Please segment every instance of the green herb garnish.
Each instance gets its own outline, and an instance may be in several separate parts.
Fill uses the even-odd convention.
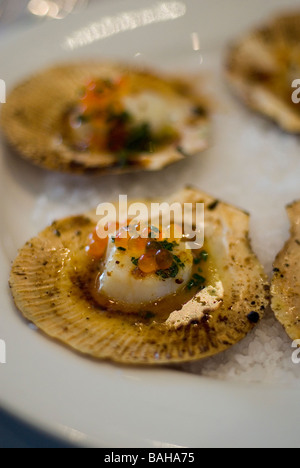
[[[130,152],[125,149],[123,149],[117,153],[117,155],[119,162],[119,166],[122,168],[126,167],[128,165],[128,161],[130,154]]]
[[[147,123],[143,123],[131,129],[128,135],[127,140],[125,143],[124,149],[130,152],[148,152],[149,150],[150,144],[153,138],[152,137],[150,125]]]
[[[203,277],[197,274],[194,274],[192,278],[188,283],[186,287],[187,287],[188,290],[190,290],[194,288],[196,288],[199,290],[204,289],[204,285],[206,281],[207,280]]]
[[[159,242],[161,248],[167,250],[171,252],[173,251],[175,247],[178,247],[178,243],[175,241],[174,241],[171,243],[166,240]]]
[[[122,247],[118,247],[118,250],[124,252],[126,252],[126,249]]]
[[[180,268],[184,268],[185,266],[185,265],[178,256],[174,255],[173,256],[173,257],[175,261],[178,265]]]
[[[90,117],[86,115],[79,115],[77,118],[78,123],[82,124],[87,123],[90,121]]]
[[[202,251],[195,259],[194,257],[194,262],[193,260],[194,265],[199,265],[202,261],[207,262],[209,255],[207,251]]]
[[[179,272],[179,267],[175,261],[174,261],[173,265],[167,270],[158,270],[155,274],[163,279],[176,278]]]
[[[155,318],[155,314],[152,312],[147,312],[145,315],[145,319],[148,320]]]

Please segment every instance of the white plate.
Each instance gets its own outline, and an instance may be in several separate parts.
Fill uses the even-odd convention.
[[[248,27],[261,21],[282,6],[282,0],[225,0],[196,0],[155,2],[144,0],[127,0],[122,2],[100,2],[79,16],[70,17],[64,21],[47,23],[30,31],[2,36],[0,56],[1,76],[10,88],[19,80],[43,66],[60,61],[91,57],[103,57],[142,62],[169,70],[209,70],[215,96],[224,106],[214,121],[215,142],[211,150],[200,157],[167,169],[158,174],[87,179],[53,175],[32,167],[11,154],[3,147],[1,151],[0,187],[1,199],[0,255],[1,297],[0,336],[7,344],[7,365],[0,365],[0,400],[2,407],[35,426],[65,440],[91,446],[118,447],[141,447],[298,446],[299,390],[282,385],[254,385],[213,380],[170,369],[147,369],[122,367],[85,359],[31,329],[13,306],[7,285],[10,263],[23,243],[54,217],[92,207],[97,192],[97,202],[114,197],[120,193],[131,195],[165,194],[180,186],[192,183],[250,211],[253,215],[252,235],[255,248],[269,272],[273,258],[287,235],[288,227],[284,213],[284,205],[300,195],[298,191],[300,168],[298,139],[283,135],[264,121],[254,116],[229,97],[228,91],[220,78],[221,61],[226,45]],[[80,203],[76,205],[74,195],[76,187],[82,195]],[[297,6],[299,2],[295,0],[284,4]],[[55,196],[55,187],[59,187],[60,197]],[[93,22],[97,24],[93,30],[87,29]]]

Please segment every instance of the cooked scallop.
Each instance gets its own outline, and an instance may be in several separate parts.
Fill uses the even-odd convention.
[[[300,11],[285,15],[279,16],[263,26],[254,30],[239,40],[231,49],[227,58],[226,67],[227,78],[233,89],[242,100],[251,108],[268,117],[278,124],[283,130],[293,133],[300,133],[300,117],[299,104],[293,101],[292,97],[295,90],[292,86],[295,80],[300,79],[300,56],[299,52],[300,30]]]
[[[299,269],[300,253],[300,201],[298,201],[287,207],[287,209],[291,225],[291,234],[290,238],[285,245],[283,249],[278,255],[274,264],[274,273],[271,290],[272,296],[272,308],[278,320],[284,327],[287,333],[292,340],[300,339],[300,273]]]
[[[99,288],[102,294],[110,298],[119,303],[123,303],[132,308],[140,307],[141,304],[150,304],[176,293],[178,289],[178,284],[182,287],[187,285],[192,276],[193,260],[192,252],[187,243],[182,243],[175,246],[172,250],[172,254],[176,256],[183,265],[175,278],[171,277],[163,279],[156,274],[148,274],[144,276],[135,275],[131,274],[133,269],[132,255],[127,251],[120,251],[113,242],[109,241],[105,261],[105,267],[102,274],[99,279]]]
[[[171,228],[165,231],[159,223],[146,225],[138,238],[130,229],[132,220],[124,220],[120,217],[113,233],[109,231],[106,237],[100,236],[97,216],[92,214],[64,219],[56,222],[26,244],[20,251],[13,265],[10,280],[10,284],[15,304],[24,316],[47,334],[84,354],[99,358],[130,364],[160,364],[186,362],[214,355],[225,350],[245,337],[261,319],[269,302],[269,285],[262,267],[251,249],[249,238],[249,216],[245,212],[219,201],[200,191],[189,188],[165,200],[171,204],[190,204],[193,224],[197,202],[205,205],[205,245],[196,245],[184,229],[179,237],[177,219],[172,221]],[[201,229],[200,224],[195,226],[196,231]]]
[[[59,66],[42,72],[32,77],[15,88],[8,97],[6,105],[3,109],[1,123],[7,139],[20,155],[37,165],[51,170],[78,173],[115,173],[142,170],[156,171],[189,155],[195,155],[207,148],[209,128],[209,110],[207,102],[199,92],[201,88],[201,79],[197,78],[197,83],[179,78],[159,75],[151,72],[134,69],[128,66],[93,63]]]

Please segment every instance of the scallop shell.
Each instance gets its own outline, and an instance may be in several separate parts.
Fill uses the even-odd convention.
[[[159,76],[153,73],[119,65],[92,63],[58,66],[39,73],[16,87],[9,96],[3,109],[1,123],[5,135],[10,143],[22,157],[39,166],[50,170],[74,173],[118,173],[142,170],[157,171],[170,164],[183,159],[186,153],[192,155],[196,154],[206,149],[208,145],[208,133],[209,121],[207,104],[197,91],[193,84],[175,77]],[[205,115],[197,117],[193,124],[188,123],[182,128],[180,141],[171,144],[153,154],[143,153],[131,157],[129,167],[121,167],[116,155],[111,153],[100,153],[80,152],[73,149],[64,142],[61,136],[61,125],[62,119],[66,112],[76,104],[79,91],[86,82],[92,78],[117,76],[121,73],[129,73],[141,80],[162,90],[172,86],[176,87],[177,92],[188,97],[191,101],[191,105],[202,106]]]
[[[226,76],[233,90],[248,107],[268,117],[276,123],[285,131],[292,133],[300,133],[300,120],[299,105],[292,102],[293,89],[292,84],[294,80],[300,78],[299,44],[300,38],[300,15],[299,11],[293,14],[283,15],[276,18],[264,26],[251,32],[231,47],[226,63]]]
[[[272,308],[276,317],[283,326],[292,340],[300,339],[300,275],[299,271],[300,253],[300,201],[298,201],[287,207],[287,209],[291,225],[291,235],[289,239],[282,250],[278,255],[274,263],[274,273],[271,290],[272,298]]]
[[[206,203],[206,225],[212,238],[212,255],[216,256],[219,274],[224,288],[223,302],[216,311],[207,311],[199,321],[179,328],[171,329],[150,319],[130,315],[110,313],[95,306],[86,288],[86,276],[84,247],[89,233],[94,229],[96,222],[90,215],[70,218],[56,222],[23,247],[13,265],[10,280],[10,284],[16,305],[25,317],[47,334],[80,352],[93,357],[129,364],[162,364],[186,362],[211,356],[225,350],[239,341],[247,335],[263,315],[269,303],[269,288],[266,276],[261,265],[252,251],[248,237],[249,227],[249,216],[242,211],[218,201],[206,194],[193,189],[186,189],[170,199],[169,202],[194,203]],[[81,260],[74,260],[74,252],[82,252]]]

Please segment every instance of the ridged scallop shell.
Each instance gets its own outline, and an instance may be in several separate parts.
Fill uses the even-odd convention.
[[[300,121],[299,104],[294,104],[292,100],[293,89],[292,84],[294,80],[300,78],[299,42],[300,38],[300,12],[298,11],[290,14],[279,16],[264,26],[253,31],[236,42],[231,48],[226,61],[226,75],[229,83],[234,91],[248,107],[268,117],[275,122],[285,131],[292,133],[300,133]]]
[[[127,66],[93,63],[82,63],[84,64],[59,66],[47,70],[35,75],[15,88],[8,97],[7,102],[2,111],[1,125],[8,140],[21,156],[38,166],[51,170],[74,173],[118,173],[142,170],[156,171],[185,157],[180,147],[185,148],[187,153],[193,155],[205,150],[208,145],[208,131],[209,123],[208,114],[198,117],[194,126],[188,125],[182,128],[181,141],[171,144],[155,153],[151,154],[145,153],[131,157],[130,166],[121,167],[116,155],[109,153],[98,153],[80,152],[68,147],[61,138],[61,123],[63,115],[77,103],[78,93],[88,80],[98,77],[110,77],[117,76],[121,73],[130,73],[162,87],[174,84],[189,96],[192,104],[200,105],[207,110],[207,104],[195,89],[194,85],[186,81],[166,76],[159,76],[150,72],[136,70]]]
[[[282,250],[278,255],[274,263],[274,273],[271,290],[272,300],[272,308],[276,317],[283,326],[292,340],[300,339],[300,274],[299,270],[300,258],[300,200],[287,207],[287,209],[291,225],[291,235],[289,239]]]
[[[249,227],[249,216],[242,211],[218,201],[203,193],[192,189],[187,189],[171,198],[169,202],[193,203],[204,202],[206,207],[206,224],[215,237],[221,236],[226,246],[225,258],[217,251],[211,253],[218,256],[218,266],[224,289],[223,302],[219,309],[203,316],[199,322],[175,329],[170,329],[152,320],[143,319],[134,315],[113,314],[95,307],[85,288],[84,251],[88,234],[94,229],[96,222],[92,217],[84,216],[69,218],[55,223],[25,245],[20,251],[13,265],[10,280],[10,284],[16,305],[24,316],[47,334],[80,352],[94,357],[129,364],[161,364],[185,362],[208,357],[225,350],[239,341],[247,335],[262,316],[269,302],[269,288],[266,276],[261,265],[252,251],[248,237]],[[74,252],[83,252],[81,261],[74,262]],[[82,271],[82,276],[74,273],[77,266],[77,271]],[[253,311],[256,318],[253,322]]]

